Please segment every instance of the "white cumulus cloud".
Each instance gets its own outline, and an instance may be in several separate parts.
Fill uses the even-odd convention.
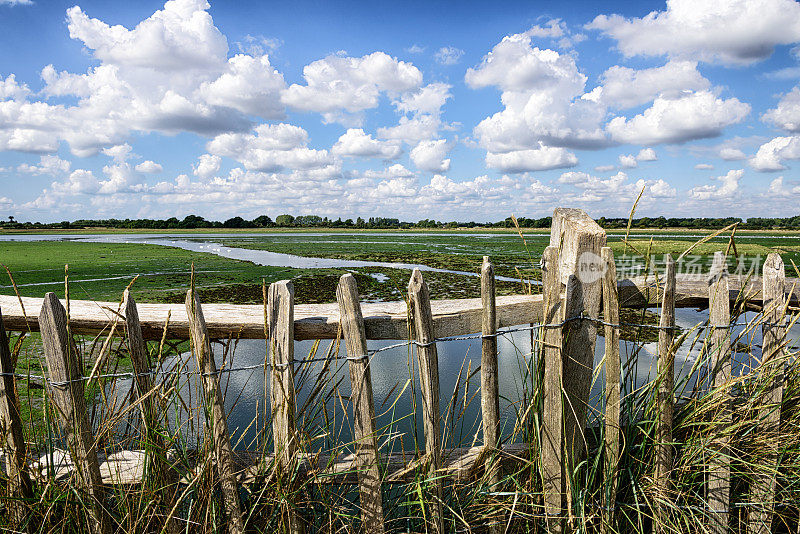
[[[450,167],[450,159],[446,157],[450,149],[445,138],[436,140],[422,141],[413,148],[410,154],[411,159],[417,168],[421,170],[438,173],[444,173],[448,171]]]
[[[609,122],[607,129],[615,140],[625,143],[639,144],[681,143],[692,140],[718,136],[725,127],[742,121],[750,113],[750,106],[734,98],[722,99],[707,91],[700,91],[676,98],[657,97],[650,108],[632,118],[616,117]]]
[[[641,18],[626,18],[619,15],[598,15],[586,28],[599,30],[615,40],[620,51],[626,56],[644,55],[651,56],[667,55],[671,57],[737,65],[748,64],[768,58],[776,46],[800,42],[800,4],[792,0],[730,0],[721,2],[716,0],[667,0],[666,11],[654,11]]]
[[[778,171],[786,169],[783,161],[800,159],[800,136],[792,136],[788,137],[777,137],[760,146],[754,157],[750,159],[749,163],[752,168],[758,171],[763,172]]]

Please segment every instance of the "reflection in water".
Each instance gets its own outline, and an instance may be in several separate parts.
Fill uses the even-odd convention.
[[[325,449],[349,443],[352,409],[349,403],[350,382],[346,359],[333,359],[297,365],[297,387],[298,427],[305,429],[317,447]],[[408,346],[377,353],[370,362],[380,444],[391,451],[414,450],[416,443],[423,443],[421,418],[413,419],[414,394],[419,404],[418,371]],[[480,339],[438,342],[441,410],[443,416],[444,448],[481,443],[480,422]],[[265,421],[265,389],[263,368],[223,373],[221,377],[232,440],[237,449],[255,448]],[[532,361],[529,331],[517,331],[498,337],[501,422],[504,437],[511,436],[518,411],[525,409],[531,392],[530,371],[536,367],[536,357]],[[623,395],[630,395],[655,377],[657,343],[638,344],[622,341],[621,346]],[[701,351],[704,336],[695,329],[679,349],[675,361],[675,382],[679,397],[690,395],[704,369],[692,369]],[[242,340],[229,350],[225,367],[238,368],[258,365],[264,362],[265,342],[256,340]],[[604,338],[598,337],[594,364],[596,370],[590,396],[590,421],[602,414],[605,377],[603,367]],[[760,353],[760,328],[756,328],[743,343],[751,344],[753,355],[735,352],[732,372],[736,377],[756,363]],[[170,416],[171,422],[185,429],[184,435],[191,444],[201,435],[202,421],[191,416],[181,405]],[[331,341],[298,341],[295,345],[295,357],[299,360],[307,357],[324,358],[327,352],[336,353]],[[677,324],[686,331],[707,320],[707,312],[679,308],[676,319]],[[200,398],[195,390],[190,396],[189,390],[197,387],[197,376],[184,374],[180,377],[182,396],[197,403]],[[165,363],[165,369],[176,365],[186,371],[194,371],[195,367],[191,354],[185,353]],[[371,350],[391,345],[396,341],[368,341]],[[214,345],[218,367],[223,363],[221,346]],[[126,395],[129,382],[118,384],[117,395]],[[320,379],[325,384],[323,395],[314,393]],[[751,321],[756,315],[749,311],[739,322]],[[346,354],[343,342],[337,354],[343,358]],[[796,327],[789,334],[789,339],[798,339]],[[735,337],[745,329],[740,326],[733,329]],[[258,424],[251,424],[258,414]]]

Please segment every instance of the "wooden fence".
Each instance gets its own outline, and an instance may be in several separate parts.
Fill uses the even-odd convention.
[[[771,253],[760,277],[745,279],[726,275],[725,254],[716,254],[710,276],[677,276],[674,261],[667,257],[664,276],[617,280],[614,259],[602,229],[581,210],[556,209],[550,244],[542,256],[542,294],[495,297],[493,265],[484,257],[480,299],[432,301],[421,272],[414,270],[408,289],[408,302],[360,304],[354,276],[342,275],[337,291],[337,305],[295,305],[291,281],[278,282],[265,289],[264,307],[203,304],[195,291],[188,291],[185,306],[137,304],[126,291],[122,304],[70,301],[68,311],[52,292],[41,299],[0,296],[0,416],[5,434],[6,468],[14,501],[10,512],[17,518],[25,516],[24,499],[33,495],[15,383],[15,367],[4,331],[41,331],[48,372],[47,386],[58,411],[75,470],[88,498],[94,532],[110,533],[114,524],[104,503],[109,483],[138,484],[142,471],[125,461],[100,463],[84,400],[85,377],[72,335],[105,331],[110,323],[129,339],[137,405],[149,444],[160,443],[154,424],[153,383],[145,339],[190,339],[204,393],[203,400],[229,533],[243,532],[243,511],[237,487],[265,458],[260,454],[232,450],[211,340],[228,337],[269,339],[264,369],[270,383],[274,457],[278,481],[292,485],[297,469],[326,473],[328,482],[357,482],[364,531],[385,531],[381,485],[403,481],[417,471],[429,474],[427,529],[437,533],[445,530],[442,496],[444,477],[469,478],[485,466],[491,487],[499,483],[500,463],[518,458],[528,444],[500,445],[497,337],[505,326],[540,324],[544,360],[541,467],[547,528],[554,532],[568,531],[568,473],[582,457],[596,335],[600,327],[605,333],[605,476],[611,480],[604,507],[612,510],[616,499],[616,468],[620,452],[620,307],[661,307],[658,349],[658,418],[655,481],[659,493],[653,509],[657,517],[670,496],[675,338],[675,307],[709,307],[714,384],[721,385],[731,377],[730,303],[742,299],[763,313],[763,366],[785,351],[787,309],[798,302],[800,287],[788,290],[781,257]],[[309,454],[298,447],[294,374],[294,340],[334,338],[340,334],[345,341],[351,381],[355,454],[334,459]],[[376,437],[375,416],[367,339],[410,339],[417,349],[425,451],[410,464],[402,455],[380,455]],[[449,337],[481,332],[481,399],[483,444],[469,448],[442,450],[441,441],[437,342]],[[727,532],[730,519],[730,467],[722,441],[708,466],[707,495],[711,531]],[[770,532],[772,508],[764,505],[750,515],[749,532]],[[763,503],[774,502],[775,476],[759,479],[751,491]],[[304,532],[307,525],[294,506],[286,506],[284,522],[290,532]],[[160,481],[175,480],[170,467],[163,456],[146,474]],[[780,421],[780,411],[765,413],[762,425],[775,431]],[[730,424],[730,410],[723,402],[716,417],[721,425]],[[772,402],[781,403],[782,383],[778,380],[769,393]],[[165,491],[162,500],[169,510],[176,496]],[[491,525],[491,532],[502,532],[500,525]]]

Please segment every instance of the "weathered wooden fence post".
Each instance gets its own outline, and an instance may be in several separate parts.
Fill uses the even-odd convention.
[[[560,325],[564,318],[564,309],[561,297],[561,283],[559,275],[558,247],[550,246],[544,250],[542,259],[543,303],[542,355],[544,362],[543,407],[541,438],[541,463],[544,497],[544,505],[548,532],[559,533],[563,531],[563,517],[565,477],[563,458],[564,444],[563,439],[564,417],[563,413],[562,380],[563,365],[562,360],[562,329]]]
[[[605,498],[606,519],[603,524],[603,529],[608,532],[616,531],[614,524],[616,505],[617,481],[617,467],[620,456],[620,370],[621,370],[619,341],[620,337],[620,323],[616,268],[612,250],[608,247],[603,247],[601,253],[604,264],[604,272],[602,282],[602,288],[605,346],[605,478],[608,489]]]
[[[762,285],[763,308],[761,373],[774,383],[767,390],[761,402],[761,408],[758,416],[760,420],[760,432],[764,437],[764,445],[767,449],[763,464],[764,473],[757,476],[751,490],[750,502],[756,506],[750,514],[748,529],[749,534],[769,534],[771,530],[775,496],[776,474],[778,468],[777,447],[783,395],[784,357],[786,330],[784,325],[786,308],[784,263],[778,253],[770,253],[763,266]]]
[[[164,440],[158,429],[159,412],[156,399],[152,393],[153,386],[151,362],[143,336],[136,303],[127,288],[123,294],[123,306],[130,358],[134,372],[136,399],[143,399],[140,406],[144,430],[144,447],[148,464],[145,469],[145,476],[150,477],[144,483],[152,483],[161,496],[162,506],[168,510],[173,507],[177,480],[167,461],[167,452]],[[172,520],[168,526],[169,532],[177,532],[177,526]]]
[[[430,300],[428,288],[419,270],[414,268],[409,284],[408,293],[416,336],[422,400],[422,410],[429,480],[433,488],[433,493],[431,503],[431,530],[437,534],[444,534],[442,510],[443,487],[441,476],[441,441],[440,418],[438,359]]]
[[[719,435],[713,442],[709,464],[708,483],[708,501],[711,532],[724,533],[728,531],[729,523],[730,483],[730,462],[728,448],[729,438],[727,434],[731,421],[731,413],[728,387],[731,377],[730,342],[730,315],[729,286],[727,274],[726,257],[723,252],[715,252],[709,280],[709,333],[708,351],[712,370],[710,378],[713,384],[714,394],[721,396],[711,431]]]
[[[485,462],[486,476],[490,491],[495,491],[500,481],[499,460],[496,453],[500,446],[499,384],[498,372],[496,298],[494,272],[493,266],[488,257],[484,255],[481,272],[482,326],[481,381],[481,400],[484,446],[489,453]],[[496,520],[490,524],[489,530],[491,534],[499,534],[504,529]]]
[[[294,383],[294,289],[291,281],[285,280],[273,283],[269,287],[267,312],[270,352],[271,379],[270,390],[274,448],[279,477],[284,477],[291,493],[294,486],[295,464],[298,447],[298,438],[296,426],[296,401]],[[291,534],[303,534],[305,527],[293,503],[286,503],[286,519],[288,530]]]
[[[674,378],[675,302],[676,272],[673,257],[667,253],[665,257],[665,272],[659,331],[657,370],[658,389],[657,394],[658,419],[655,443],[656,450],[655,457],[656,462],[654,482],[656,486],[654,532],[658,534],[665,532],[665,502],[668,498],[670,473],[672,469],[672,423],[674,407]]]
[[[15,367],[3,321],[2,312],[0,312],[0,426],[0,441],[4,442],[6,472],[8,479],[8,504],[13,527],[21,528],[27,517],[27,507],[24,502],[34,496],[27,461],[27,448],[24,438],[22,422],[14,375]],[[29,527],[27,531],[35,530]]]
[[[596,325],[593,321],[599,318],[602,289],[601,285],[603,265],[600,253],[606,241],[605,231],[581,209],[556,208],[552,219],[550,245],[559,248],[559,268],[560,282],[567,286],[564,316],[567,320],[583,315],[592,320],[571,320],[564,326],[563,341],[563,384],[566,396],[565,421],[565,449],[570,470],[576,465],[584,454],[585,432],[589,395],[593,370],[594,353],[597,331]],[[571,276],[575,281],[569,283]]]
[[[244,532],[244,520],[239,496],[237,479],[234,470],[232,451],[224,406],[224,401],[219,383],[219,377],[199,297],[194,289],[189,289],[186,298],[186,309],[189,323],[192,348],[202,380],[205,397],[204,401],[209,415],[208,428],[211,434],[218,475],[220,482],[228,524],[228,533],[237,534]]]
[[[362,522],[362,531],[372,534],[380,534],[384,532],[384,520],[375,419],[372,385],[366,337],[356,280],[354,276],[348,273],[341,276],[337,289],[337,297],[340,313],[340,322],[345,340],[348,354],[353,406],[356,467],[358,471]]]
[[[66,437],[71,456],[83,488],[88,495],[89,528],[96,534],[110,534],[113,529],[113,521],[105,507],[105,493],[100,472],[96,445],[86,412],[82,367],[76,347],[68,332],[66,311],[54,293],[50,292],[45,295],[39,318],[43,347],[50,377],[50,394],[60,418],[62,429]]]

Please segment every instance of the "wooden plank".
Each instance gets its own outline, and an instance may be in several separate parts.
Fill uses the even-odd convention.
[[[342,453],[334,457],[324,452],[314,453],[299,452],[298,459],[300,475],[322,485],[343,484],[358,484],[356,455]],[[104,484],[111,486],[133,486],[141,484],[144,467],[144,450],[124,450],[106,455],[100,454],[100,471]],[[441,477],[463,482],[474,479],[475,470],[484,460],[484,446],[448,449],[442,452],[443,463]],[[265,466],[270,466],[275,460],[275,455],[261,450],[233,451],[235,471],[239,483],[272,483],[269,472],[265,472]],[[407,484],[417,479],[417,473],[411,467],[420,462],[411,452],[397,452],[380,455],[380,462],[386,473],[384,484]],[[48,454],[31,464],[32,473],[41,477],[45,476],[48,470],[52,470],[57,481],[67,479],[75,469],[66,452],[55,450],[53,465],[49,465]],[[529,446],[525,443],[505,444],[498,453],[501,466],[518,467],[529,462]],[[189,450],[186,454],[187,479],[191,479],[196,468],[205,464],[203,459],[198,457],[198,452]]]
[[[9,342],[3,322],[3,316],[0,310],[0,426],[0,433],[4,447],[6,472],[8,479],[7,505],[9,509],[10,526],[17,529],[24,528],[27,532],[35,531],[35,526],[25,524],[28,517],[27,507],[24,501],[33,497],[33,491],[27,461],[27,446],[24,439],[23,426],[16,386],[15,371],[15,363],[9,346]]]
[[[89,515],[89,529],[96,534],[110,534],[113,529],[113,521],[105,507],[105,491],[102,484],[97,453],[97,447],[86,412],[81,362],[75,345],[68,331],[66,311],[53,292],[46,294],[39,317],[41,327],[43,350],[47,363],[50,380],[48,389],[61,423],[69,448],[73,464],[78,466],[77,470],[82,488],[86,492],[89,505],[86,510]]]
[[[605,347],[605,373],[606,379],[605,392],[605,481],[607,490],[604,495],[606,515],[602,528],[607,532],[616,532],[615,521],[616,499],[618,480],[617,471],[620,455],[621,410],[620,397],[620,330],[618,326],[620,321],[616,269],[613,253],[610,247],[602,247],[601,254],[604,265],[602,289]]]
[[[776,487],[776,474],[778,469],[777,440],[780,425],[785,358],[786,330],[784,325],[786,304],[785,293],[785,273],[783,259],[776,253],[770,253],[763,266],[763,285],[764,305],[762,331],[762,356],[760,373],[768,379],[772,379],[773,383],[765,393],[759,415],[759,432],[762,436],[764,451],[763,471],[757,475],[752,487],[750,501],[757,505],[749,514],[748,529],[749,534],[767,534],[771,533]]]
[[[499,373],[498,358],[496,301],[494,270],[488,256],[484,256],[481,271],[481,296],[483,307],[481,367],[481,403],[484,447],[488,453],[485,463],[486,480],[488,484],[489,491],[497,491],[500,479],[499,461],[495,453],[500,447]],[[503,530],[503,526],[495,519],[489,526],[489,533],[498,534]]]
[[[595,320],[599,318],[602,289],[601,285],[603,265],[600,253],[606,241],[605,231],[582,210],[557,208],[554,212],[551,230],[550,246],[559,247],[559,275],[561,283],[566,285],[565,319],[583,315]],[[567,323],[564,328],[562,357],[564,364],[563,377],[567,406],[565,410],[564,441],[568,461],[577,466],[585,452],[585,433],[589,394],[591,386],[597,328],[593,321],[576,320]]]
[[[277,470],[279,484],[287,485],[291,494],[294,486],[293,481],[296,469],[298,442],[296,423],[296,402],[294,382],[294,289],[291,281],[286,280],[273,283],[269,287],[267,307],[267,321],[269,337],[271,378],[270,393],[274,448],[277,460]],[[306,529],[293,503],[288,503],[283,512],[289,533],[303,533]]]
[[[544,326],[542,336],[544,367],[541,463],[544,498],[544,506],[548,530],[555,533],[562,532],[564,527],[563,511],[565,496],[565,477],[563,459],[563,432],[564,418],[563,414],[562,379],[563,366],[562,359],[562,327],[546,325],[560,325],[564,318],[563,300],[561,296],[561,283],[559,274],[558,247],[549,246],[543,251],[542,262],[543,296],[544,300]]]
[[[708,477],[709,528],[711,532],[721,534],[727,532],[729,527],[730,485],[730,462],[728,448],[728,428],[731,424],[731,411],[728,387],[731,378],[730,325],[730,305],[727,297],[729,289],[725,253],[717,252],[714,257],[708,284],[709,297],[709,338],[707,347],[712,371],[709,378],[716,394],[722,397],[710,431],[720,435],[712,440]]]
[[[227,518],[227,530],[232,534],[244,533],[244,521],[232,459],[232,451],[223,398],[219,382],[219,378],[200,300],[196,291],[190,289],[187,293],[185,305],[190,326],[191,344],[201,378],[204,392],[204,403],[207,409],[207,423],[212,437],[214,457],[224,502],[224,507]]]
[[[240,305],[217,303],[203,305],[209,335],[214,339],[238,338],[245,339],[264,339],[263,305]],[[434,330],[438,337],[480,332],[482,319],[482,304],[480,298],[467,299],[432,300]],[[405,339],[408,333],[407,306],[404,301],[362,303],[367,339]],[[303,304],[295,306],[295,322],[294,335],[296,340],[315,339],[336,339],[339,329],[339,314],[338,303],[325,304]],[[144,339],[149,340],[161,340],[168,312],[170,314],[168,339],[189,339],[188,319],[183,305],[167,304],[137,303]],[[119,303],[71,300],[70,329],[77,334],[95,334],[106,328],[113,320]],[[498,327],[504,327],[541,321],[540,295],[513,295],[498,297]],[[28,331],[18,299],[14,296],[0,295],[0,306],[6,313],[6,328],[15,331]],[[39,298],[22,297],[25,309],[39,309],[43,300]],[[34,331],[38,330],[37,319],[29,317],[30,328]]]
[[[356,280],[352,274],[348,273],[341,276],[337,288],[337,298],[339,305],[342,328],[349,358],[353,411],[354,435],[356,442],[356,467],[358,471],[362,522],[362,531],[378,534],[384,533],[384,520],[380,474],[378,460],[378,452],[372,384],[367,343]]]
[[[123,310],[130,358],[134,373],[135,399],[145,399],[139,404],[144,432],[143,438],[148,462],[144,475],[149,479],[144,482],[151,485],[160,497],[160,505],[169,512],[174,504],[177,481],[169,467],[165,442],[159,428],[159,413],[156,397],[150,393],[153,388],[152,367],[146,343],[143,337],[139,321],[136,303],[127,288],[123,293]],[[178,532],[178,525],[171,520],[167,526],[170,532]]]
[[[675,263],[671,255],[667,254],[665,258],[665,269],[662,304],[661,308],[657,368],[657,378],[658,382],[657,397],[658,420],[656,432],[655,451],[656,464],[654,481],[656,486],[654,532],[660,534],[665,532],[666,515],[665,503],[669,497],[669,480],[672,467],[672,423],[674,407],[674,362],[675,350],[673,346],[675,338],[675,297],[676,275]]]
[[[416,335],[421,394],[422,394],[422,413],[425,438],[425,450],[428,469],[428,481],[432,494],[430,503],[430,529],[437,534],[444,534],[442,510],[443,488],[440,476],[441,462],[441,441],[440,418],[439,385],[438,354],[435,339],[429,291],[420,271],[416,268],[412,274],[408,289],[409,303],[413,317],[413,324]]]
[[[214,303],[204,305],[208,331],[212,339],[240,338],[245,339],[264,339],[262,305],[241,305]],[[436,300],[431,302],[435,335],[441,337],[481,332],[482,312],[481,298]],[[367,339],[404,339],[407,334],[407,309],[405,301],[362,303]],[[168,339],[189,339],[188,319],[183,305],[137,303],[141,326],[145,340],[161,340],[166,319],[170,313]],[[295,339],[335,339],[339,329],[339,313],[337,303],[327,304],[300,304],[295,306]],[[70,327],[73,334],[96,334],[106,329],[114,319],[118,303],[71,300]],[[497,321],[498,328],[542,322],[541,294],[497,296]],[[660,291],[654,278],[635,277],[618,281],[621,308],[635,308],[660,305]],[[708,306],[707,278],[703,276],[681,274],[676,277],[676,308]],[[38,318],[29,316],[27,324],[17,296],[0,295],[0,308],[4,309],[6,329],[13,331],[39,331]],[[748,295],[750,304],[761,304],[761,281],[759,277],[729,276],[730,300],[735,301],[740,291]],[[789,304],[800,305],[800,278],[787,279],[787,287],[794,287]],[[21,297],[26,310],[39,309],[43,303],[41,298]]]

